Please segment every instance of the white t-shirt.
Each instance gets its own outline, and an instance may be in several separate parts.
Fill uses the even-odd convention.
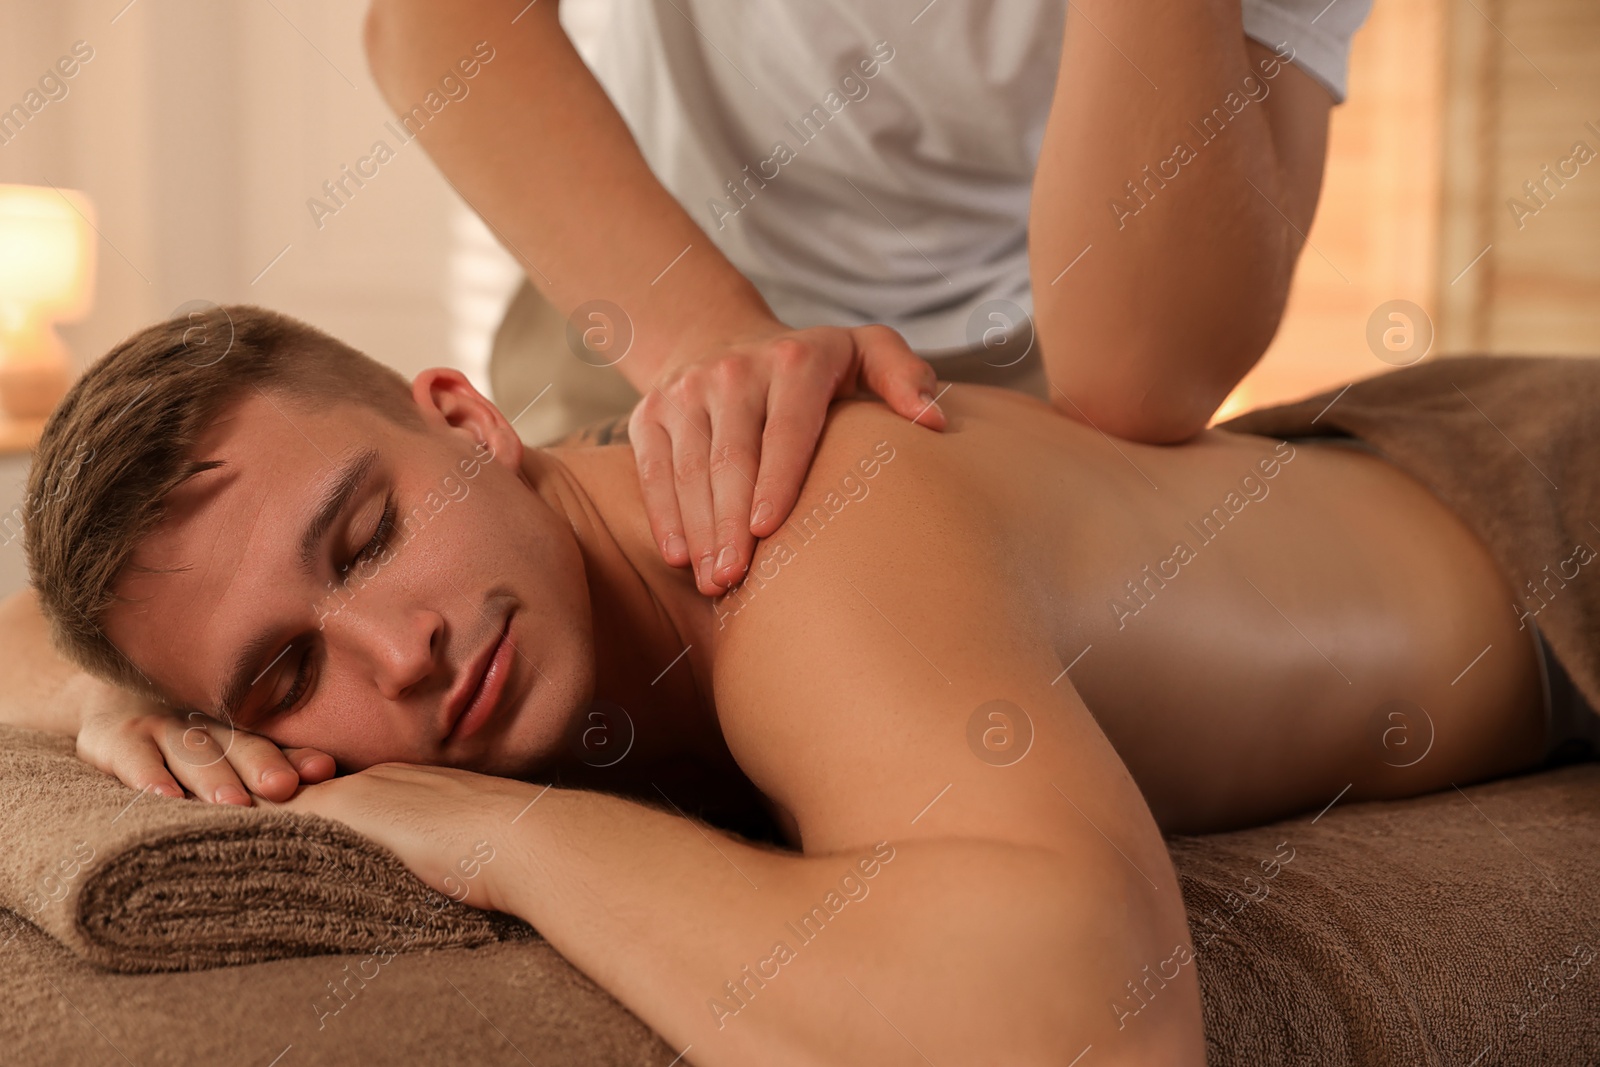
[[[655,174],[734,264],[751,279],[781,319],[793,326],[884,322],[900,330],[916,350],[933,355],[971,346],[973,311],[987,300],[1007,300],[1031,314],[1026,240],[1031,184],[1057,74],[1066,2],[1055,0],[612,0],[608,31],[589,51],[594,72],[623,116]],[[1372,0],[1242,0],[1245,34],[1282,53],[1343,100],[1350,38],[1365,19]]]

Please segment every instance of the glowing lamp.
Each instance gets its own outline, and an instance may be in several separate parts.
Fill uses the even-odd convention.
[[[0,411],[16,420],[40,419],[49,413],[65,393],[73,373],[68,352],[54,328],[57,323],[80,320],[91,306],[95,253],[92,204],[84,194],[71,190],[0,184]]]

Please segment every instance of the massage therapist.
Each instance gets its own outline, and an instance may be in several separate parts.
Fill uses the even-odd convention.
[[[1349,43],[1371,0],[1018,0],[613,0],[591,72],[558,22],[557,0],[373,0],[366,29],[370,67],[389,104],[403,117],[478,40],[497,50],[466,99],[419,134],[445,176],[518,257],[529,278],[500,333],[519,340],[516,371],[542,391],[523,433],[546,440],[609,414],[626,413],[652,529],[668,563],[694,567],[701,592],[718,595],[745,573],[755,542],[785,520],[809,466],[830,400],[867,388],[908,419],[942,430],[937,380],[982,381],[1027,391],[1112,434],[1162,444],[1198,432],[1272,339],[1321,187],[1329,108],[1344,98]],[[1071,253],[1029,258],[1030,247]],[[1039,353],[1052,352],[1049,383]]]

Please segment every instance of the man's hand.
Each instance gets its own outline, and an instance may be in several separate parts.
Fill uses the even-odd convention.
[[[504,881],[516,878],[518,864],[508,857],[495,864],[499,851],[507,847],[506,829],[545,790],[543,786],[442,766],[384,763],[319,784],[308,785],[280,807],[288,811],[308,812],[340,821],[394,853],[419,879],[456,900],[489,910],[510,911]]]
[[[333,776],[336,768],[332,756],[311,748],[282,749],[266,738],[236,728],[196,711],[184,712],[83,675],[64,688],[63,697],[76,700],[82,712],[76,745],[78,758],[134,788],[181,799],[186,789],[196,797],[216,802],[251,805],[251,791],[272,801],[291,797],[301,781],[316,782]]]
[[[935,402],[936,376],[930,365],[915,355],[897,332],[885,326],[788,328],[777,322],[668,363],[634,409],[629,425],[646,509],[658,547],[669,565],[693,567],[699,592],[718,596],[745,574],[757,538],[769,535],[788,517],[813,458],[829,404],[864,387],[884,399],[892,410],[931,429],[944,430],[945,418]]]

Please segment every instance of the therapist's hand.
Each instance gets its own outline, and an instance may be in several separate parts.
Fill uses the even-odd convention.
[[[934,372],[888,327],[788,329],[745,276],[653,174],[629,128],[562,28],[557,4],[529,4],[508,32],[505,9],[497,0],[372,0],[363,33],[370,67],[389,104],[402,116],[460,59],[459,40],[492,41],[493,67],[473,81],[473,103],[421,133],[419,142],[462,196],[490,224],[552,306],[571,316],[598,297],[626,311],[631,337],[640,341],[615,368],[643,398],[628,421],[646,506],[658,549],[670,564],[696,567],[699,591],[717,596],[746,572],[756,537],[770,535],[787,517],[813,456],[828,404],[863,387],[883,397],[894,411],[931,429],[943,429],[943,416],[918,394],[936,393]]]
[[[789,515],[808,472],[830,402],[866,389],[882,397],[893,411],[930,429],[943,431],[946,419],[934,400],[936,377],[931,365],[914,354],[899,333],[886,326],[789,328],[776,322],[669,360],[633,411],[629,424],[645,504],[657,546],[671,566],[692,566],[700,593],[719,596],[746,574],[756,539],[773,533]]]

